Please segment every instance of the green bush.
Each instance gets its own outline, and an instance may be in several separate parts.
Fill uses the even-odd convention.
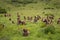
[[[47,28],[44,29],[44,33],[47,34],[49,33],[54,34],[55,32],[55,27],[53,25],[49,25],[45,27]]]
[[[6,13],[8,12],[4,9],[0,7],[0,14],[2,13]]]

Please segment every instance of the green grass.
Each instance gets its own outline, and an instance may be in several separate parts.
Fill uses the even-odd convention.
[[[5,8],[7,10],[8,14],[11,14],[12,15],[11,19],[12,18],[13,21],[14,19],[15,24],[12,24],[8,19],[8,17],[0,17],[0,22],[4,24],[5,24],[5,28],[0,32],[0,40],[60,40],[60,25],[58,24],[56,24],[57,19],[60,17],[60,9],[57,9],[55,8],[56,4],[55,7],[52,3],[58,2],[56,0],[52,0],[52,2],[47,5],[46,6],[45,2],[39,2],[35,4],[36,3],[33,3],[29,4],[24,7],[23,6],[17,7],[16,7],[12,4],[10,4],[6,2],[4,2],[4,0],[3,1],[1,0],[0,3],[0,7]],[[27,25],[17,25],[17,20],[16,22],[17,14],[16,16],[17,12],[19,12],[21,16],[21,21],[23,18],[23,16],[31,16],[40,15],[42,18],[45,17],[45,14],[50,14],[54,14],[55,18],[54,16],[54,20],[53,24],[55,27],[55,29],[56,33],[54,34],[43,34],[45,33],[41,30],[45,29],[40,26],[43,26],[43,22],[42,24],[41,20],[35,24],[36,23],[27,22]],[[30,32],[29,36],[27,37],[22,36],[22,30],[23,28],[27,28]],[[52,10],[44,10],[45,7],[53,7],[56,9]],[[45,13],[44,15],[43,13],[44,11]],[[0,15],[1,15],[1,14],[0,13]]]

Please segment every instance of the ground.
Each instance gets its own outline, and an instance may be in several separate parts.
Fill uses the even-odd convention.
[[[60,40],[60,25],[56,23],[57,20],[60,16],[60,9],[55,7],[53,4],[53,3],[58,2],[60,2],[59,0],[58,1],[54,0],[56,1],[53,0],[51,3],[50,2],[47,6],[45,2],[32,3],[25,6],[26,7],[23,6],[17,7],[13,5],[7,3],[1,0],[0,2],[0,6],[6,9],[8,14],[9,14],[13,15],[11,16],[12,20],[16,23],[14,24],[12,24],[8,19],[8,17],[0,17],[0,22],[4,24],[5,24],[5,28],[1,31],[0,32],[0,40]],[[36,15],[40,15],[42,18],[45,17],[45,14],[52,14],[56,17],[54,17],[54,21],[53,25],[55,26],[55,34],[45,34],[41,31],[44,29],[40,27],[43,25],[41,21],[40,21],[36,23],[27,22],[27,25],[17,25],[17,20],[16,22],[17,14],[16,16],[17,12],[21,15],[21,20],[23,20],[23,16],[32,16],[32,17]],[[29,36],[26,37],[22,36],[22,30],[23,28],[27,28],[30,32]],[[51,9],[44,10],[45,7],[53,7],[54,9],[53,10]],[[4,15],[2,14],[0,14],[0,15]],[[44,14],[42,13],[45,12]],[[60,6],[60,5],[59,4],[59,6]]]

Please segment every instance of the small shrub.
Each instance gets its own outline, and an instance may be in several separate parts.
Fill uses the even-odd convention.
[[[0,7],[0,14],[3,13],[7,13],[6,9],[4,9]]]
[[[55,32],[55,27],[53,25],[49,25],[45,27],[47,28],[44,29],[44,33],[47,34],[49,33],[54,34]]]

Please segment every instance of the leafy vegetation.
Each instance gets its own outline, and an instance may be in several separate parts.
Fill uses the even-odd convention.
[[[3,13],[7,13],[6,9],[4,9],[0,7],[0,14]]]
[[[0,23],[0,40],[60,40],[60,24],[57,24],[57,20],[60,17],[60,7],[59,7],[60,5],[59,4],[60,3],[60,0],[0,0],[0,7],[2,7],[2,8],[0,8],[1,13],[8,13],[8,14],[11,14],[11,17],[4,17],[4,14],[2,14],[3,17],[2,18],[0,13],[0,21],[1,23]],[[34,17],[35,15],[40,15],[41,16],[41,19],[37,23],[32,23],[32,22],[26,22],[27,24],[26,25],[17,25],[16,19],[18,18],[16,17],[17,15],[16,14],[19,13],[21,17],[21,20],[23,20],[23,16],[26,16],[27,17],[27,16],[31,16]],[[53,25],[51,24],[51,25],[47,25],[45,23],[41,22],[42,18],[44,18],[44,17],[48,16],[48,15],[51,16],[51,15],[54,15]],[[24,37],[22,33],[24,32],[22,30],[23,28],[27,28],[30,32],[29,36],[26,37]],[[44,10],[44,8],[48,8],[49,7],[49,8],[54,8],[52,11],[51,9],[48,10]],[[9,21],[9,18],[11,18],[13,22],[14,20],[15,24],[12,24],[11,21]],[[3,28],[3,24],[5,24],[5,27]],[[48,4],[46,5],[46,3]],[[57,9],[56,7],[58,7]],[[44,12],[44,15],[43,12]],[[4,23],[2,24],[2,23]]]
[[[45,27],[47,28],[44,29],[44,33],[47,34],[49,33],[54,34],[55,32],[55,27],[53,25],[49,25]]]

